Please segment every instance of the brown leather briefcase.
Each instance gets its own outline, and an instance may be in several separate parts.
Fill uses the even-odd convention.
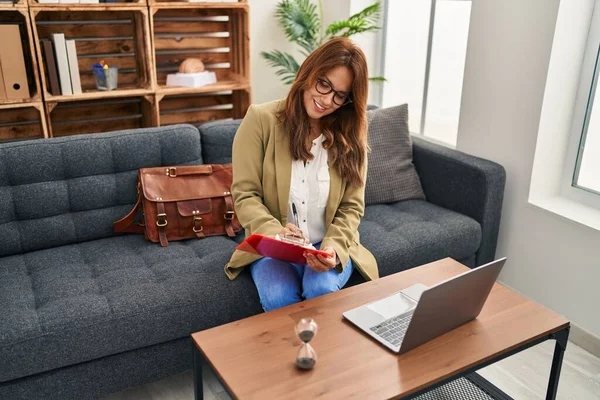
[[[113,223],[115,232],[143,233],[147,240],[160,243],[163,247],[168,246],[168,241],[195,238],[201,239],[207,236],[226,235],[233,237],[241,230],[241,226],[235,215],[233,200],[231,195],[232,171],[231,164],[209,164],[205,165],[143,168],[139,170],[137,189],[138,195],[136,204],[128,215]],[[140,206],[142,210],[141,222],[135,222]]]

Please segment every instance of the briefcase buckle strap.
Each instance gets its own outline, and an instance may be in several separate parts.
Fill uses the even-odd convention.
[[[157,213],[157,218],[156,225],[159,227],[163,227],[167,225],[166,213],[159,213],[158,215]]]
[[[200,217],[194,217],[193,222],[193,231],[196,233],[202,232],[203,230],[202,218]]]
[[[175,177],[177,176],[177,172],[176,167],[168,167],[170,168],[166,168],[166,175],[170,177]]]

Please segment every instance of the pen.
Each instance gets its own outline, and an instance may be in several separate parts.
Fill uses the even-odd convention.
[[[299,227],[299,223],[297,211],[296,207],[294,202],[292,202],[292,210],[295,221],[295,224],[298,229],[300,229]]]

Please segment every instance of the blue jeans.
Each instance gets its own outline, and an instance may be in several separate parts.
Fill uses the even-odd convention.
[[[299,302],[303,299],[309,299],[339,290],[346,284],[350,277],[353,269],[351,259],[340,274],[334,269],[324,272],[316,272],[307,265],[293,264],[267,257],[263,257],[251,264],[250,268],[252,277],[257,288],[261,304],[264,310],[268,311]],[[314,247],[320,248],[320,243]]]

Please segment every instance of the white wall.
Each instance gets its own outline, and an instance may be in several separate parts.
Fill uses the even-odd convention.
[[[290,53],[295,56],[297,61],[301,60],[300,55],[296,50],[296,46],[290,43],[285,37],[282,30],[278,25],[277,20],[274,14],[276,5],[281,0],[249,0],[250,12],[250,47],[252,102],[258,104],[285,97],[290,87],[283,84],[279,78],[275,73],[276,69],[268,65],[266,61],[260,56],[260,51],[267,51],[278,50]]]
[[[280,0],[249,0],[250,10],[250,32],[252,103],[261,103],[285,97],[290,87],[283,84],[275,74],[275,69],[267,65],[266,61],[260,56],[260,51],[267,51],[278,50],[287,52],[295,56],[299,63],[305,58],[296,50],[297,46],[290,43],[285,37],[274,15],[275,7]],[[376,0],[322,0],[324,27],[334,21],[348,18],[352,14],[373,3]],[[378,51],[381,35],[374,34],[358,35],[351,38],[365,51],[368,60],[370,72],[372,76],[379,74],[379,63],[380,55]],[[371,84],[369,102],[375,104],[379,101],[378,84]]]
[[[363,51],[367,59],[367,63],[370,77],[381,76],[383,67],[382,51],[383,29],[373,32],[351,36],[351,38]],[[371,82],[369,85],[369,91],[368,104],[372,104],[381,106],[381,101],[383,86],[383,82]],[[350,7],[349,14],[346,18],[354,14],[375,3],[377,0],[350,0]],[[383,28],[384,19],[382,14],[379,26]]]
[[[457,149],[496,161],[507,169],[507,180],[497,256],[508,256],[509,261],[499,279],[509,286],[565,316],[573,322],[600,337],[600,289],[600,232],[576,223],[529,204],[528,195],[537,135],[559,0],[513,0],[491,1],[473,0],[464,82]]]

